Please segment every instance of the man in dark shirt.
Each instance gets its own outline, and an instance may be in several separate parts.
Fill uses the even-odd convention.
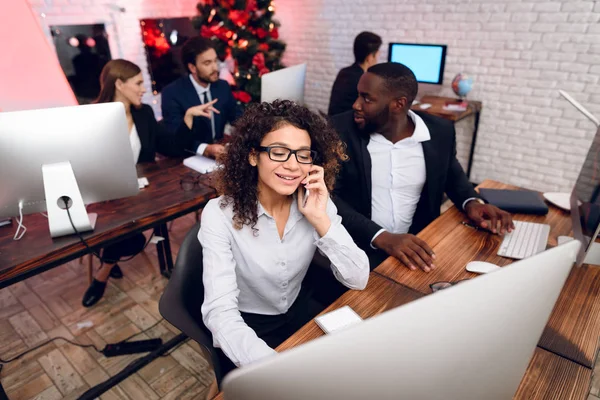
[[[353,49],[355,60],[354,65],[341,69],[336,78],[332,90],[329,104],[328,115],[332,116],[352,109],[352,106],[358,96],[357,87],[359,79],[366,70],[377,62],[380,47],[382,43],[381,37],[371,32],[361,32],[355,39]]]

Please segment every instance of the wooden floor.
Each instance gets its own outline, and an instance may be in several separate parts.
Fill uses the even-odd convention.
[[[108,343],[117,342],[150,327],[161,319],[158,309],[158,301],[167,281],[159,273],[155,246],[150,244],[144,253],[121,265],[124,275],[122,280],[110,279],[104,298],[92,308],[84,308],[81,304],[82,296],[87,287],[87,267],[74,261],[4,289],[0,290],[0,358],[7,359],[52,337],[63,336],[84,344],[94,344],[101,349]],[[0,374],[0,380],[10,400],[38,399],[42,400],[75,399],[89,388],[116,374],[140,355],[134,355],[106,358],[91,348],[83,349],[58,340],[16,361],[5,365]],[[103,395],[100,399],[192,399],[203,398],[214,375],[195,342],[188,341],[167,355],[158,359]],[[179,219],[172,225],[171,240],[174,258],[186,233],[195,222],[194,217],[190,215]],[[164,321],[135,339],[161,337],[165,342],[179,331]]]
[[[145,252],[132,260],[121,265],[125,276],[122,280],[110,279],[104,298],[90,310],[81,306],[81,298],[87,286],[87,274],[85,265],[75,261],[49,271],[0,291],[0,358],[7,359],[52,337],[63,336],[84,344],[93,344],[102,349],[106,343],[114,343],[146,329],[161,319],[158,309],[158,301],[167,280],[159,275],[155,247],[150,244]],[[92,349],[83,349],[60,341],[56,341],[4,367],[0,373],[0,380],[11,400],[36,400],[75,399],[89,388],[116,374],[140,355],[106,358]],[[203,399],[214,375],[196,343],[188,341],[167,355],[155,361],[102,396],[101,399]],[[171,228],[171,241],[174,258],[186,233],[195,222],[194,217],[190,215],[177,220]],[[135,339],[162,337],[166,341],[179,331],[164,321]],[[596,363],[589,400],[600,400],[600,356]]]

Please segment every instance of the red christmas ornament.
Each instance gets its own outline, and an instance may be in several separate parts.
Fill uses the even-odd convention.
[[[248,0],[247,3],[246,7],[246,11],[249,12],[256,11],[258,7],[257,4],[256,0]]]
[[[211,30],[208,26],[203,25],[200,29],[200,35],[205,38],[210,38],[213,36],[213,32]]]
[[[237,100],[243,103],[249,103],[251,100],[251,95],[248,93],[244,91],[237,91],[233,92],[233,97]]]
[[[265,58],[263,53],[259,52],[255,54],[252,60],[252,64],[257,67],[257,69],[261,70],[261,69],[265,68]]]
[[[263,77],[261,76],[267,73],[272,72],[267,68],[265,67],[259,70],[259,77]]]
[[[268,33],[265,29],[261,28],[258,28],[256,31],[256,35],[257,35],[259,39],[263,39],[267,37]]]
[[[274,39],[278,39],[279,37],[278,30],[277,28],[273,28],[270,33],[270,36]]]
[[[249,13],[245,11],[233,10],[229,12],[229,19],[235,24],[239,26],[242,26],[247,24],[250,18],[250,17]]]
[[[260,43],[258,47],[259,51],[264,52],[268,52],[269,50],[269,45],[266,43]]]

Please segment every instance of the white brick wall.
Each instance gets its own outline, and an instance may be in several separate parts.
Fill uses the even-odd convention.
[[[381,61],[387,60],[387,43],[393,41],[448,44],[448,50],[444,86],[421,85],[421,93],[451,95],[450,81],[459,71],[474,76],[475,86],[469,97],[484,102],[475,155],[472,179],[478,181],[488,178],[544,191],[569,191],[573,185],[595,131],[593,125],[558,95],[557,88],[566,89],[600,119],[600,1],[567,0],[563,1],[505,0],[354,0],[281,0],[276,3],[278,18],[282,21],[281,35],[288,45],[285,62],[289,65],[308,61],[306,102],[319,110],[327,110],[331,87],[337,71],[353,62],[352,41],[361,30],[370,30],[383,36]],[[473,120],[458,123],[458,158],[465,166]]]
[[[144,74],[147,91],[143,101],[152,105],[157,116],[160,116],[160,96],[153,96],[151,89],[151,82],[141,36],[139,21],[145,18],[164,18],[187,17],[196,15],[197,0],[33,0],[29,0],[34,13],[39,16],[41,25],[50,43],[54,47],[50,33],[49,26],[56,25],[70,25],[104,23],[108,34],[112,58],[125,58],[139,65]],[[125,12],[116,11],[120,7],[125,8]]]

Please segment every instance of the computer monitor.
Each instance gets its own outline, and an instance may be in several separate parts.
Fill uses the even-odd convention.
[[[446,52],[447,45],[427,44],[389,43],[388,60],[390,62],[402,63],[412,70],[415,75],[418,82],[423,83],[441,85],[443,82]]]
[[[223,390],[227,400],[283,399],[289,400],[312,399],[458,399],[511,399],[518,387],[572,266],[580,245],[579,241],[572,241],[493,272],[459,284],[381,314],[348,328],[320,338],[277,355],[233,371],[224,378]]]
[[[301,64],[265,74],[261,77],[261,102],[271,102],[277,99],[287,100],[291,100],[303,106],[304,102],[304,93],[306,70],[306,64]]]
[[[600,244],[596,244],[592,238],[597,238],[600,233],[600,121],[578,102],[567,93],[561,90],[560,94],[585,116],[596,125],[597,130],[572,191],[570,199],[572,226],[575,239],[579,240],[582,244],[576,263],[579,267],[584,263],[600,264]]]
[[[92,230],[95,222],[94,216],[88,216],[84,204],[120,198],[135,195],[139,191],[136,169],[131,148],[124,105],[119,102],[0,113],[0,217],[10,217],[44,211],[48,212],[50,231],[53,237],[70,234],[74,232],[60,198],[65,195],[71,199],[72,205],[69,210],[76,227],[81,231]]]

